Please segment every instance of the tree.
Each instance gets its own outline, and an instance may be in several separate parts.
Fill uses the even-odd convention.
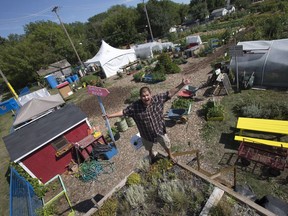
[[[190,13],[192,18],[196,20],[198,19],[200,20],[204,20],[209,14],[208,7],[207,9],[207,4],[205,0],[192,0],[190,3]]]
[[[180,4],[175,3],[169,0],[164,0],[160,1],[154,0],[150,0],[146,3],[146,7],[148,15],[150,21],[153,34],[154,37],[162,37],[167,34],[168,34],[170,27],[176,25],[181,24],[187,14],[187,12],[186,14],[183,6],[182,9],[182,18],[181,20],[180,11],[181,9]],[[138,13],[140,13],[142,24],[143,25],[147,24],[147,18],[144,9],[144,5],[142,4],[138,4],[137,7]]]
[[[102,34],[104,35],[103,39],[113,46],[118,46],[132,43],[137,37],[137,33],[136,26],[135,24],[138,18],[138,15],[136,10],[132,8],[127,8],[126,6],[122,5],[118,5],[111,7],[107,12],[107,17],[103,20],[102,25]]]

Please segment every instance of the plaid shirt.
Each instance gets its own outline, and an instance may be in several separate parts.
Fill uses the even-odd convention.
[[[166,133],[166,129],[164,120],[163,115],[164,107],[164,103],[170,99],[169,95],[168,97],[169,92],[165,92],[167,93],[162,93],[152,96],[151,104],[147,106],[145,106],[141,100],[139,100],[133,103],[123,110],[124,117],[125,116],[127,116],[132,117],[137,125],[138,129],[140,133],[141,137],[151,142],[155,142],[156,140],[157,135],[163,135]]]

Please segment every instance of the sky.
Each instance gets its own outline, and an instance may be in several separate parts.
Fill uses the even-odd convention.
[[[1,5],[0,10],[0,36],[6,38],[10,34],[24,34],[24,26],[30,22],[43,21],[49,20],[53,22],[60,23],[56,15],[52,10],[55,6],[59,6],[57,12],[60,18],[63,23],[70,23],[79,21],[83,23],[88,21],[88,18],[100,13],[107,11],[111,6],[119,4],[123,4],[127,6],[131,6],[136,7],[138,3],[142,3],[144,1],[142,0],[77,0],[0,0]],[[172,0],[173,2],[180,3],[189,4],[191,0]]]

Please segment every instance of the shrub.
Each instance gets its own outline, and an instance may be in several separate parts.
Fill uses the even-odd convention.
[[[46,192],[48,191],[48,187],[43,184],[38,182],[40,181],[36,178],[32,178],[19,164],[13,162],[13,163],[10,164],[19,174],[20,175],[28,181],[32,186],[34,190],[36,195],[40,198],[44,197]]]
[[[179,196],[179,194],[184,194],[185,196],[185,191],[183,186],[184,185],[179,182],[180,181],[175,180],[168,182],[164,182],[159,185],[158,192],[159,198],[163,200],[165,203],[169,204],[173,204],[175,197]]]
[[[142,69],[142,65],[140,64],[139,63],[136,67],[136,70],[141,70]]]
[[[36,209],[36,215],[39,216],[46,216],[55,215],[55,202],[50,203],[52,204],[47,205],[42,208]]]
[[[125,196],[126,199],[132,208],[136,208],[144,205],[145,201],[145,200],[147,196],[145,192],[144,187],[141,185],[131,185],[127,190]]]
[[[108,143],[112,142],[112,139],[110,135],[109,130],[107,130],[106,133],[105,139]],[[114,137],[115,139],[115,135],[120,132],[118,131],[117,127],[113,127],[115,126],[111,127],[111,130]]]
[[[105,216],[116,215],[117,210],[118,206],[118,202],[116,198],[111,198],[107,200],[106,200],[99,210],[94,214],[92,215],[95,216]]]
[[[224,113],[224,107],[222,105],[219,105],[212,107],[208,109],[207,116],[207,118],[216,117],[223,117]]]
[[[153,73],[152,74],[152,82],[154,83],[161,82],[166,80],[166,76],[165,73],[159,72],[155,72]]]
[[[103,87],[104,85],[100,77],[98,76],[92,75],[88,75],[81,78],[81,80],[82,84],[84,81],[86,84],[100,87]]]
[[[128,98],[126,102],[128,103],[132,103],[138,100],[139,98],[139,90],[135,88],[136,89],[132,89],[130,93],[130,97]]]
[[[255,103],[242,107],[241,111],[243,116],[247,117],[256,118],[261,118],[263,114],[262,115],[262,110],[261,105],[257,103]]]
[[[281,102],[283,101],[277,102],[270,102],[262,103],[255,101],[246,101],[246,104],[240,103],[234,106],[234,108],[239,116],[255,118],[277,119],[287,119],[288,115],[288,106],[286,102]]]
[[[171,60],[170,56],[166,53],[163,53],[159,55],[157,64],[156,65],[154,69],[155,72],[159,72],[157,71],[163,72],[167,74],[170,74],[179,73],[181,70],[178,65]]]
[[[209,109],[213,107],[214,107],[214,102],[210,100],[208,100],[208,102],[206,104],[202,105],[203,113],[206,115],[207,114]]]
[[[143,77],[145,74],[143,71],[141,71],[133,75],[133,78],[135,82],[141,82]]]
[[[133,173],[128,177],[126,182],[127,186],[135,185],[139,185],[141,181],[141,176],[137,173]]]

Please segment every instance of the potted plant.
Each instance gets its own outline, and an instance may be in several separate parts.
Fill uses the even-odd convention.
[[[224,120],[224,106],[218,103],[217,105],[215,102],[213,102],[210,101],[204,106],[204,110],[206,115],[206,119],[209,121],[220,121]]]
[[[111,127],[111,130],[114,137],[115,142],[116,141],[120,138],[120,134],[117,128],[118,127],[113,127],[115,126]],[[107,130],[107,134],[106,134],[105,138],[108,143],[111,142],[112,142],[111,136],[110,135],[109,130]]]
[[[184,109],[186,110],[186,114],[189,114],[191,112],[192,100],[192,99],[179,98],[175,100],[174,100],[172,104],[172,109]]]

